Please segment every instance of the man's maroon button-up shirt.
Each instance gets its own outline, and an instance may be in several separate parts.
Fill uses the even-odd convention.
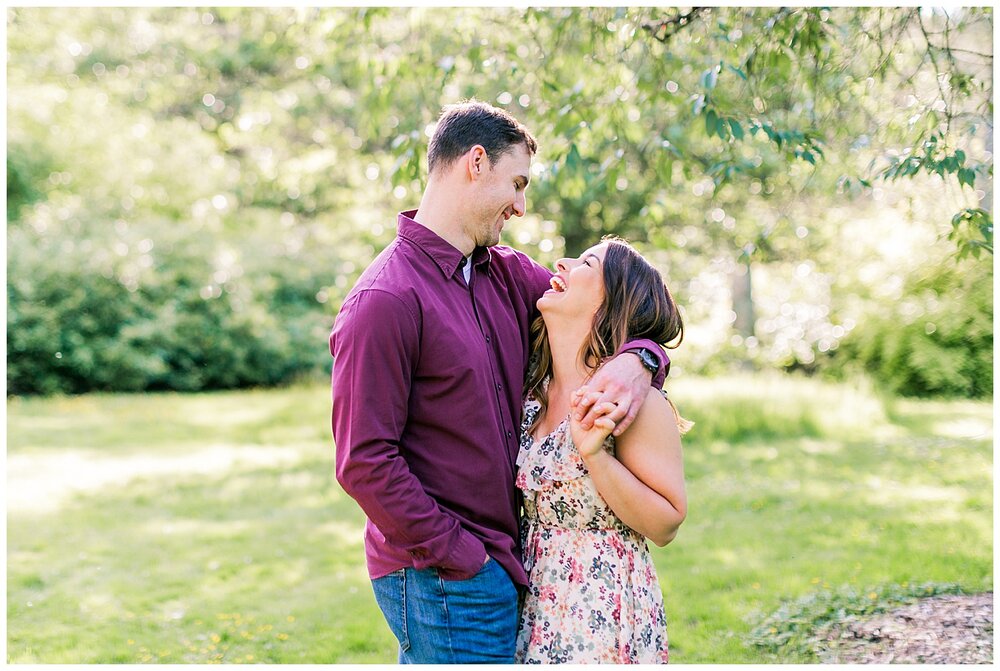
[[[528,329],[537,312],[535,303],[548,287],[552,273],[516,250],[501,246],[474,250],[470,283],[463,280],[461,252],[412,218],[415,210],[398,215],[398,236],[367,268],[344,302],[331,333],[333,413],[337,479],[369,517],[364,540],[370,577],[377,578],[404,567],[435,568],[445,579],[467,579],[476,574],[488,555],[502,565],[516,584],[527,585],[518,544],[518,494],[514,484],[523,383],[529,356]],[[633,344],[660,349],[652,342],[639,341]]]

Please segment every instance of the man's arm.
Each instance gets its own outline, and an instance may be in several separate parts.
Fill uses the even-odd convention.
[[[517,253],[525,274],[522,290],[524,290],[529,312],[537,315],[536,303],[543,293],[551,287],[550,281],[553,275],[553,271],[539,264],[525,254]]]
[[[649,387],[661,388],[669,366],[669,359],[661,346],[650,340],[635,340],[625,344],[614,358],[602,365],[587,384],[578,390],[580,399],[574,412],[574,418],[582,424],[584,430],[589,430],[597,418],[606,415],[617,424],[612,434],[619,437],[633,422],[648,395]],[[650,372],[634,352],[639,349],[648,349],[659,361],[659,368],[655,374]]]
[[[389,542],[408,551],[417,569],[435,567],[451,573],[458,579],[469,578],[478,571],[486,558],[484,545],[464,528],[429,496],[400,454],[400,440],[407,420],[409,395],[419,350],[419,328],[415,317],[399,298],[380,290],[367,290],[356,295],[341,310],[330,338],[331,352],[334,358],[332,381],[333,406],[332,425],[336,448],[336,479]]]

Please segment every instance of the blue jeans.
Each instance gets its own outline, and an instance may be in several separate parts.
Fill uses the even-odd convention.
[[[376,600],[399,644],[399,664],[488,663],[496,664],[513,663],[518,622],[518,592],[504,569],[491,558],[472,579],[460,581],[442,580],[434,569],[417,570],[412,568],[404,568],[372,581]]]

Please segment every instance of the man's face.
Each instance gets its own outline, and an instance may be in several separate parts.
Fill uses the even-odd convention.
[[[526,208],[525,194],[528,184],[531,157],[525,145],[517,144],[500,157],[490,168],[488,158],[481,178],[477,180],[474,194],[475,202],[471,204],[475,214],[471,219],[469,232],[477,246],[492,246],[498,244],[504,224],[511,216],[524,216]]]

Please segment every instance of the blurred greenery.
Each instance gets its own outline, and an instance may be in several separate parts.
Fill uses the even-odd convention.
[[[691,513],[675,543],[652,551],[662,579],[674,662],[817,662],[809,630],[836,609],[874,610],[919,589],[978,591],[992,588],[992,424],[990,402],[993,388],[992,9],[866,8],[7,8],[8,661],[12,663],[392,662],[396,647],[372,599],[362,556],[362,512],[334,485],[329,427],[327,336],[339,306],[361,271],[394,236],[395,213],[416,206],[424,183],[426,142],[442,106],[472,96],[509,109],[539,138],[526,217],[510,222],[503,241],[546,263],[577,253],[607,232],[625,235],[661,270],[685,314],[687,338],[675,355],[668,389],[695,428],[685,441]]]
[[[471,95],[509,109],[540,138],[526,217],[509,225],[505,240],[545,264],[582,249],[607,232],[626,235],[663,271],[691,326],[674,374],[772,368],[842,376],[864,369],[884,388],[906,394],[992,395],[992,9],[826,8],[124,8],[9,8],[7,96],[8,393],[19,395],[115,390],[189,390],[275,385],[328,374],[327,336],[340,303],[364,267],[394,236],[394,213],[417,204],[424,178],[426,141],[442,105]]]
[[[364,513],[335,485],[328,429],[328,390],[312,384],[284,389],[203,393],[99,394],[13,399],[8,402],[7,507],[7,661],[11,663],[394,663],[397,647],[376,606],[366,574],[363,544]],[[665,548],[651,547],[664,593],[673,663],[807,663],[817,661],[809,646],[787,644],[789,636],[806,637],[831,617],[828,606],[869,611],[917,584],[947,584],[969,593],[992,589],[993,553],[992,415],[990,402],[905,400],[879,396],[866,384],[829,383],[803,377],[754,374],[711,379],[691,376],[667,385],[681,412],[697,423],[684,442],[690,513],[676,540]]]
[[[844,354],[834,362],[847,371],[865,369],[882,381],[890,391],[905,395],[921,395],[932,394],[973,397],[987,397],[992,395],[993,286],[992,273],[982,266],[960,269],[950,265],[920,271],[908,278],[903,290],[905,299],[890,306],[859,328],[855,338],[844,343]],[[964,301],[950,301],[947,296],[966,296]]]

